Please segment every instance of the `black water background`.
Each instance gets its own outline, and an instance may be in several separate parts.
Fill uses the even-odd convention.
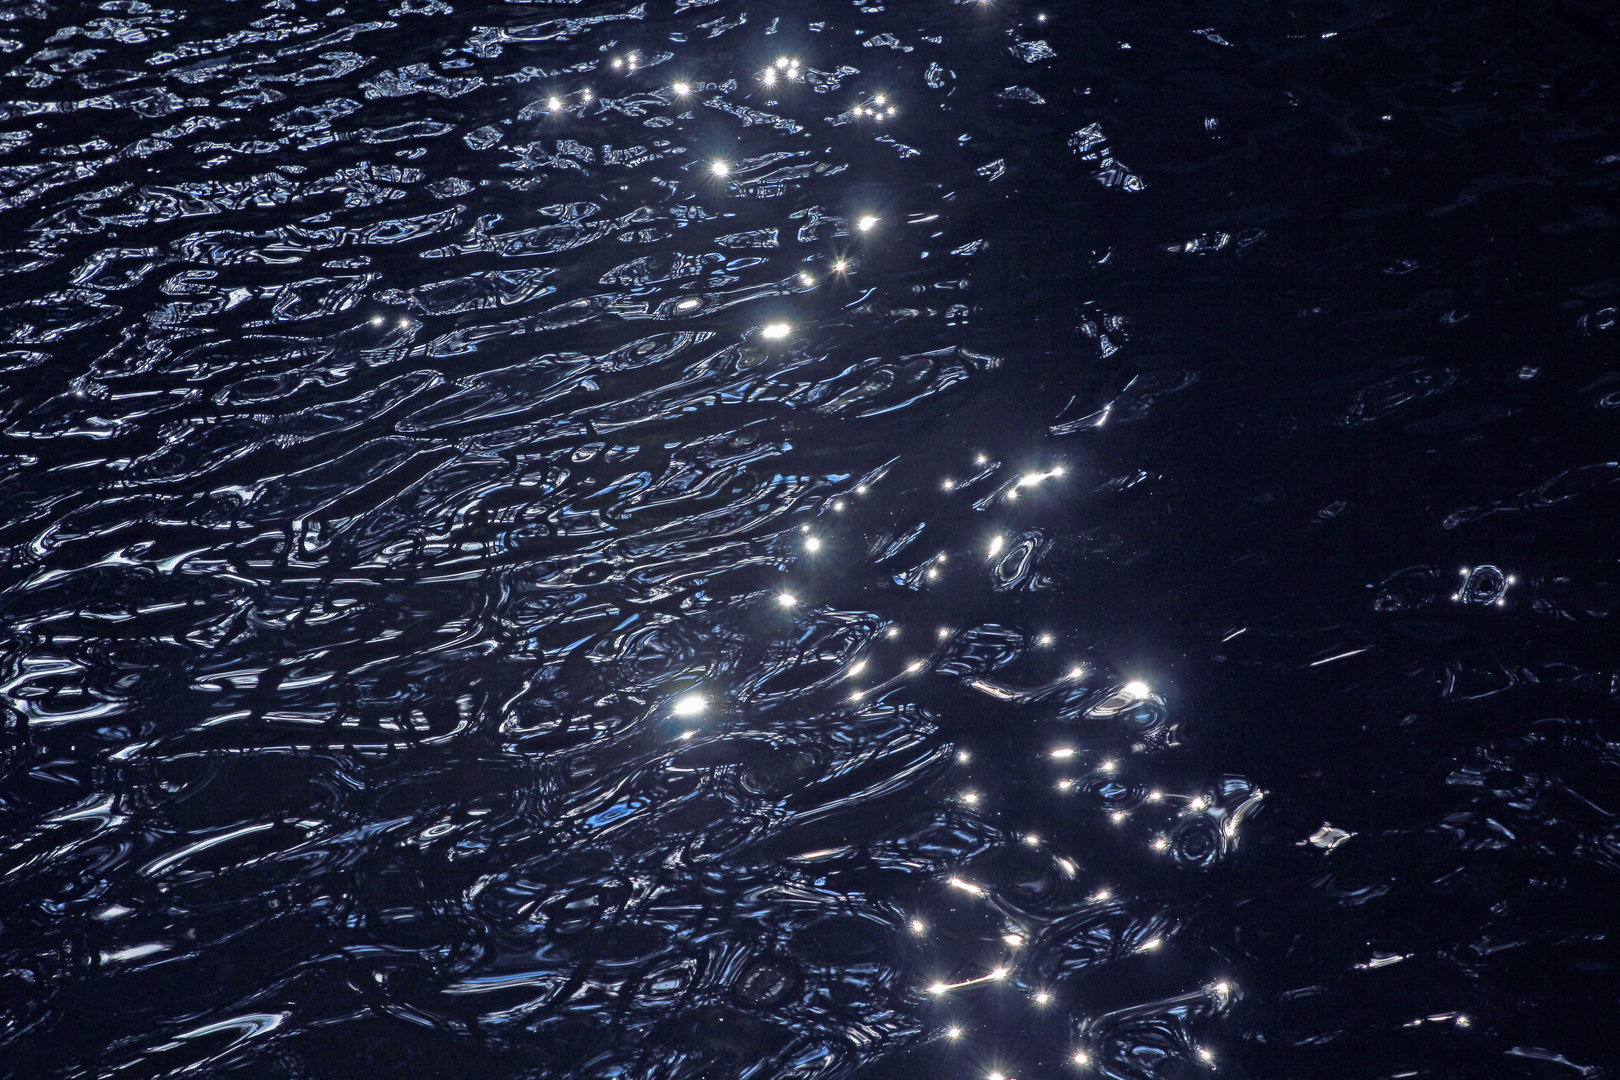
[[[0,771],[0,1035],[4,1076],[753,1076],[924,1075],[1558,1076],[1614,1062],[1614,890],[1620,858],[1614,714],[1615,335],[1616,16],[1602,4],[703,5],[292,4],[4,4],[0,166],[5,716]],[[758,76],[781,54],[839,80],[764,91]],[[926,990],[1006,964],[1008,978],[935,997]],[[897,114],[878,123],[847,112],[882,92]],[[1132,710],[1107,705],[1133,679],[1156,695]],[[689,724],[671,710],[694,690],[710,707]]]

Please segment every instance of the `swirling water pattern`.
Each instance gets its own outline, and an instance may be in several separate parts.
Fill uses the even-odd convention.
[[[1619,215],[1612,13],[1596,6],[1037,6],[1006,1],[751,5],[747,0],[0,2],[0,380],[0,696],[0,1074],[9,1077],[900,1077],[1561,1076],[1610,1063],[1620,965],[1609,912],[1620,866],[1612,559],[1591,538],[1614,524],[1614,267],[1602,244]]]

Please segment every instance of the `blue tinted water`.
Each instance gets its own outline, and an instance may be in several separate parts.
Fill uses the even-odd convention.
[[[1173,4],[617,2],[0,0],[0,1076],[22,1078],[813,1078],[1596,1077],[1614,1063],[1620,956],[1612,915],[1620,861],[1615,452],[1619,20],[1603,4]]]

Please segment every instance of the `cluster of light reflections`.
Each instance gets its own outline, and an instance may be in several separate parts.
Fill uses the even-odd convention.
[[[1022,998],[1032,1013],[1042,1013],[1064,1004],[1052,988],[1040,982],[1026,980],[1021,973],[1017,955],[1028,942],[1025,930],[1010,925],[1001,938],[1007,955],[979,974],[951,981],[936,978],[921,989],[927,997],[942,1004],[963,993],[982,992],[995,987],[1007,987]],[[1217,1012],[1228,1007],[1237,996],[1237,987],[1230,979],[1220,978],[1206,984],[1195,994]],[[945,883],[952,891],[992,905],[996,902],[991,887],[953,875]],[[951,1019],[936,1030],[943,1039],[971,1051],[970,1027]],[[1076,1067],[1089,1068],[1095,1062],[1094,1050],[1080,1044],[1069,1051],[1069,1062]],[[1163,937],[1155,935],[1135,945],[1135,951],[1144,955],[1158,951],[1164,944]],[[1214,1068],[1215,1054],[1208,1046],[1193,1047],[1199,1063]],[[1092,905],[1107,905],[1115,900],[1111,890],[1099,889],[1088,898]],[[927,920],[914,916],[907,925],[913,935],[922,936],[930,932]],[[1084,1033],[1088,1020],[1083,1011],[1074,1012],[1075,1029]],[[1071,878],[1078,869],[1071,860],[1059,859],[1060,868]],[[984,1073],[985,1080],[1007,1075],[1003,1069],[992,1068]],[[1024,841],[1032,846],[1039,846],[1039,838],[1030,835]]]
[[[856,118],[869,119],[880,122],[896,115],[896,107],[889,103],[886,93],[878,93],[869,100],[856,105],[851,111]]]
[[[1034,969],[1038,927],[1017,916],[1017,906],[1001,901],[995,882],[959,871],[942,877],[945,892],[960,902],[983,906],[1004,920],[995,942],[1000,953],[979,969],[933,978],[916,988],[921,998],[941,1009],[983,993],[1013,993],[1033,1015],[1072,1012],[1079,1039],[1068,1052],[1071,1065],[1089,1069],[1097,1060],[1098,1049],[1086,1044],[1083,1005]],[[951,625],[916,627],[893,622],[871,628],[863,643],[846,656],[833,681],[843,684],[846,704],[858,708],[909,682],[929,677],[948,656],[961,630]],[[1050,655],[1073,632],[1055,627],[1026,635],[1031,656],[1048,656],[1050,677],[1036,684],[1006,685],[985,677],[967,679],[964,684],[998,700],[1038,700],[1056,693],[1082,696],[1085,717],[1102,722],[1143,706],[1163,706],[1164,699],[1145,678],[1105,680],[1090,662]],[[1244,812],[1264,794],[1256,791],[1235,811],[1219,812],[1210,794],[1141,787],[1134,803],[1105,810],[1107,823],[1123,827],[1138,813],[1158,824],[1140,840],[1150,857],[1169,853],[1178,824],[1215,812],[1218,832],[1233,843]],[[861,481],[823,502],[827,514],[818,524],[805,522],[795,531],[800,557],[819,569],[841,553],[862,550],[861,541],[840,531],[852,501],[880,498],[882,477]],[[1075,792],[1087,783],[1129,783],[1129,750],[1106,750],[1064,741],[1044,751],[1059,795]],[[939,485],[947,492],[981,484],[999,495],[979,504],[990,512],[1020,494],[1042,490],[1068,475],[1064,464],[1010,471],[981,452],[961,481],[947,476]],[[977,1027],[960,1018],[947,1018],[935,1030],[944,1043],[961,1049],[965,1061],[995,1056],[993,1035],[979,1048]],[[772,604],[789,618],[811,620],[818,613],[812,574],[802,582],[771,593]],[[1036,831],[1014,832],[1013,842],[1045,859],[1062,880],[1073,881],[1084,873],[1079,861],[1050,847]],[[962,784],[955,792],[955,804],[969,814],[993,813],[999,801],[995,791],[981,784]],[[1011,533],[998,528],[981,549],[989,563],[960,560],[964,573],[993,573],[996,560],[1011,548]],[[1128,951],[1146,958],[1167,949],[1174,926],[1143,934],[1128,945]],[[924,908],[906,917],[902,931],[912,939],[931,939],[941,920]],[[1214,1010],[1224,1009],[1237,995],[1231,979],[1217,977],[1198,991]],[[925,558],[917,582],[931,582],[959,563],[951,550],[938,550]],[[676,718],[693,718],[708,707],[708,699],[692,691],[674,700],[671,711]],[[1124,903],[1104,885],[1086,893],[1084,902],[1102,911]],[[1215,1068],[1215,1052],[1207,1046],[1193,1046],[1194,1059],[1204,1067]],[[971,765],[974,754],[964,746],[953,753],[958,768]],[[1006,1066],[983,1071],[984,1080],[1009,1076]]]
[[[948,625],[933,628],[933,645],[897,659],[876,648],[921,636],[896,623],[879,628],[840,673],[848,706],[860,707],[901,685],[927,677],[949,650],[958,631]],[[966,994],[1010,987],[1031,1010],[1045,1013],[1070,1006],[1049,983],[1023,971],[1032,929],[1010,919],[999,936],[1000,958],[977,973],[953,980],[936,979],[919,988],[924,998],[943,1005]],[[1056,664],[1046,682],[1010,687],[985,679],[970,680],[966,685],[1000,701],[1034,700],[1059,692],[1092,694],[1086,716],[1106,720],[1144,703],[1164,703],[1144,679],[1090,685],[1099,676],[1090,664],[1073,659]],[[976,506],[981,510],[1015,510],[1012,504],[1036,502],[1069,475],[1062,462],[1017,470],[977,452],[967,467],[938,479],[937,490],[954,497],[981,487],[992,489]],[[723,719],[728,695],[722,686],[690,687],[668,698],[667,717],[676,724],[669,736],[678,743],[692,743]],[[875,495],[871,481],[858,483],[822,503],[833,518],[800,526],[798,544],[803,557],[821,562],[860,547],[831,525],[852,503]],[[1120,759],[1062,744],[1049,750],[1049,762],[1060,772],[1051,782],[1060,796],[1072,794],[1091,778],[1115,779],[1125,770]],[[999,561],[1015,548],[1015,536],[1004,527],[992,529],[961,555],[962,572],[997,574]],[[710,181],[706,194],[741,193],[759,168],[750,162],[714,156],[698,166]],[[1500,604],[1514,579],[1490,568],[1464,572],[1456,599]],[[823,257],[820,270],[800,269],[789,279],[805,290],[844,280],[855,268],[853,253],[840,250]],[[1139,801],[1139,809],[1167,808],[1177,820],[1204,813],[1209,805],[1204,795],[1168,793],[1154,788]],[[544,96],[544,111],[560,122],[583,114],[597,99],[589,86]],[[790,618],[811,618],[817,609],[811,586],[800,584],[774,590],[772,605]],[[791,349],[806,328],[780,316],[755,325],[756,340],[778,349]],[[805,69],[797,57],[779,55],[756,79],[767,90],[805,81]],[[859,97],[846,114],[861,122],[886,123],[898,115],[887,93],[875,92]],[[1001,909],[993,885],[953,873],[944,882],[954,895]],[[960,564],[942,549],[924,561],[914,578],[918,587],[959,580],[947,574]],[[1017,835],[1016,843],[1045,855],[1063,879],[1073,880],[1082,872],[1077,861],[1046,847],[1037,833]],[[679,111],[707,85],[684,78],[669,82],[661,99]],[[959,789],[955,803],[968,813],[986,813],[996,801],[994,793],[976,786]],[[873,208],[851,213],[846,228],[856,237],[873,238],[885,219]],[[968,1047],[974,1043],[972,1026],[953,1020],[939,1030],[946,1041]],[[630,78],[645,64],[637,51],[612,57],[611,68]],[[1045,630],[1029,636],[1027,647],[1047,652],[1068,636]],[[1153,933],[1133,943],[1131,952],[1150,955],[1165,946],[1165,934]],[[929,937],[933,920],[920,913],[904,923],[906,932],[918,939]],[[1204,988],[1218,1008],[1232,999],[1232,985],[1223,979]],[[374,314],[372,327],[414,330],[414,319]],[[1145,839],[1149,853],[1162,855],[1173,847],[1168,829]],[[1092,890],[1085,902],[1100,908],[1118,903],[1111,888]],[[1090,1067],[1096,1051],[1077,1044],[1069,1059],[1075,1067]],[[705,301],[690,295],[671,305],[676,314],[696,313]],[[1133,807],[1106,810],[1107,821],[1119,827],[1131,820]],[[1002,1068],[990,1068],[983,1080],[1014,1080]],[[1241,814],[1226,817],[1220,828],[1234,836]],[[953,755],[959,767],[973,762],[973,754],[963,747]],[[1196,1047],[1198,1060],[1213,1068],[1214,1058],[1209,1048]]]
[[[783,56],[777,58],[772,66],[767,68],[760,76],[760,81],[767,87],[773,87],[781,80],[793,82],[800,81],[800,62],[795,58]]]
[[[769,89],[784,83],[803,82],[804,70],[800,58],[780,55],[758,75],[758,82]],[[850,109],[850,114],[858,118],[879,121],[895,118],[897,111],[886,93],[877,92],[861,100]],[[559,92],[550,93],[544,98],[546,111],[561,118],[571,112],[570,99],[576,98],[581,108],[596,100],[592,90],[586,87],[566,95]],[[667,102],[682,107],[700,88],[691,81],[683,77],[667,84]],[[640,70],[644,61],[638,52],[631,51],[611,59],[613,69],[628,76]],[[729,181],[735,176],[736,166],[725,158],[713,158],[707,164],[707,173],[716,180]],[[853,229],[860,235],[871,234],[881,222],[881,216],[871,213],[858,213],[852,220]],[[830,259],[830,270],[835,275],[844,276],[851,268],[850,260],[843,254]],[[810,288],[820,283],[813,275],[803,272],[796,276],[803,287]],[[766,333],[767,340],[778,340],[786,335]],[[687,310],[694,310],[702,304],[694,301]]]

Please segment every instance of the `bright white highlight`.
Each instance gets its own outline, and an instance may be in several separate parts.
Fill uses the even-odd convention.
[[[791,331],[791,326],[785,323],[773,323],[765,326],[762,330],[762,336],[768,340],[783,340]]]
[[[707,699],[701,694],[692,693],[683,696],[675,701],[672,711],[675,716],[683,718],[695,717],[703,712],[707,705]]]

